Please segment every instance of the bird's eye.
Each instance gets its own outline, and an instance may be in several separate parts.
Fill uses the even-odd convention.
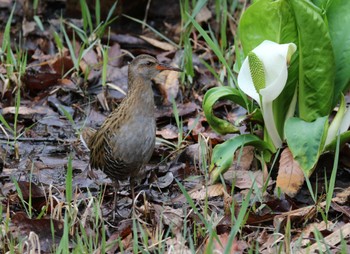
[[[146,65],[148,66],[152,66],[153,63],[151,62],[147,62]]]

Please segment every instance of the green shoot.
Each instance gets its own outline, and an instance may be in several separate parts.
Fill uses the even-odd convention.
[[[340,135],[338,135],[337,138],[337,142],[334,161],[331,176],[329,183],[329,186],[326,185],[326,211],[327,217],[328,219],[328,214],[331,204],[333,196],[336,178],[337,171],[338,167],[339,156],[340,146]]]

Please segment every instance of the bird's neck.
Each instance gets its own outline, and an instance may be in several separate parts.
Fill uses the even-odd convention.
[[[134,114],[140,113],[141,114],[151,115],[154,116],[154,108],[155,106],[154,101],[154,97],[152,88],[151,84],[151,80],[144,79],[144,78],[139,76],[135,76],[131,78],[129,76],[129,86],[126,100],[132,101],[132,104],[136,106],[134,108],[139,109],[135,112],[134,110]]]

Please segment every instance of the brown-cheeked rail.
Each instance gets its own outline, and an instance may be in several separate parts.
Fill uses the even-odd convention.
[[[154,97],[151,85],[152,83],[151,79],[163,70],[171,70],[180,72],[181,69],[164,64],[159,63],[154,57],[147,55],[139,55],[129,64],[128,73],[128,91],[126,96],[121,103],[106,119],[98,130],[87,128],[82,132],[82,138],[90,151],[90,166],[95,169],[100,169],[113,181],[116,193],[119,188],[119,180],[130,180],[130,186],[133,202],[135,198],[134,189],[134,178],[139,174],[140,170],[150,159],[154,149],[156,132],[155,109]],[[117,196],[115,192],[114,199],[114,209],[116,208]],[[114,219],[115,210],[113,210],[113,217]]]

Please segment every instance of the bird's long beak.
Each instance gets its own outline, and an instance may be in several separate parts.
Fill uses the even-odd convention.
[[[184,71],[183,70],[179,68],[175,67],[165,64],[157,64],[156,67],[156,69],[161,71],[164,70],[170,70],[180,72]]]

